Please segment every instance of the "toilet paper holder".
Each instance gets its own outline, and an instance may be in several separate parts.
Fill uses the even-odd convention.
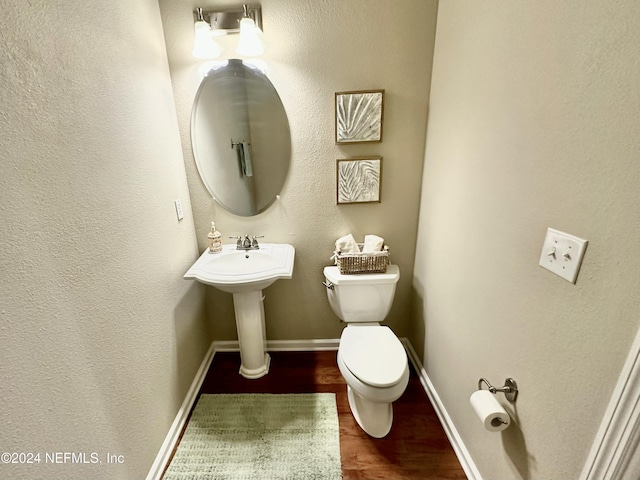
[[[492,386],[488,380],[484,378],[480,378],[478,382],[478,389],[482,391],[482,383],[485,383],[487,386],[489,391],[494,394],[500,392],[504,393],[507,400],[512,403],[516,401],[518,393],[517,382],[512,378],[507,378],[505,381],[505,385],[501,387],[496,387]]]

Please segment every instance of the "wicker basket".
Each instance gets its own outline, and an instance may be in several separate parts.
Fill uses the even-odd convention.
[[[358,253],[342,253],[338,251],[335,252],[335,261],[341,274],[385,273],[389,262],[389,254],[388,247],[384,246],[382,251],[369,253],[363,253],[362,251]],[[364,244],[358,243],[359,250],[362,250]]]

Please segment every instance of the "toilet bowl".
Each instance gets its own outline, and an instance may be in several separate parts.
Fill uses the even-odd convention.
[[[387,435],[392,427],[393,419],[392,403],[401,397],[407,386],[409,378],[409,371],[406,353],[401,343],[388,327],[379,325],[349,325],[343,330],[338,351],[337,363],[341,373],[347,384],[349,405],[356,421],[365,432],[376,438],[381,438]]]
[[[399,276],[399,268],[394,265],[389,265],[385,274],[341,275],[336,267],[325,267],[324,271],[329,301],[334,313],[347,324],[342,333],[338,350],[337,361],[341,373],[346,382],[350,408],[357,423],[366,433],[376,438],[381,438],[389,434],[393,421],[393,412],[392,403],[398,399],[406,389],[409,378],[409,370],[406,352],[402,344],[389,327],[380,324],[390,310]]]

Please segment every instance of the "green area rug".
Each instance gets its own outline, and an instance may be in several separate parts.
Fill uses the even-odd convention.
[[[338,418],[335,397],[332,393],[315,394],[229,394],[201,395],[172,461],[164,476],[163,480],[246,479],[293,479],[298,480],[321,479],[342,479],[341,471]]]

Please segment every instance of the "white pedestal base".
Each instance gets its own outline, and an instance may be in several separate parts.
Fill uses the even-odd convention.
[[[266,352],[266,335],[265,320],[262,290],[257,291],[234,293],[233,297],[241,360],[241,366],[239,372],[243,377],[250,379],[256,379],[268,374],[271,357]]]
[[[264,362],[259,368],[255,369],[250,369],[246,368],[243,361],[239,370],[239,374],[246,378],[251,379],[255,379],[260,378],[268,373],[270,364],[270,357],[268,353],[264,353]]]

